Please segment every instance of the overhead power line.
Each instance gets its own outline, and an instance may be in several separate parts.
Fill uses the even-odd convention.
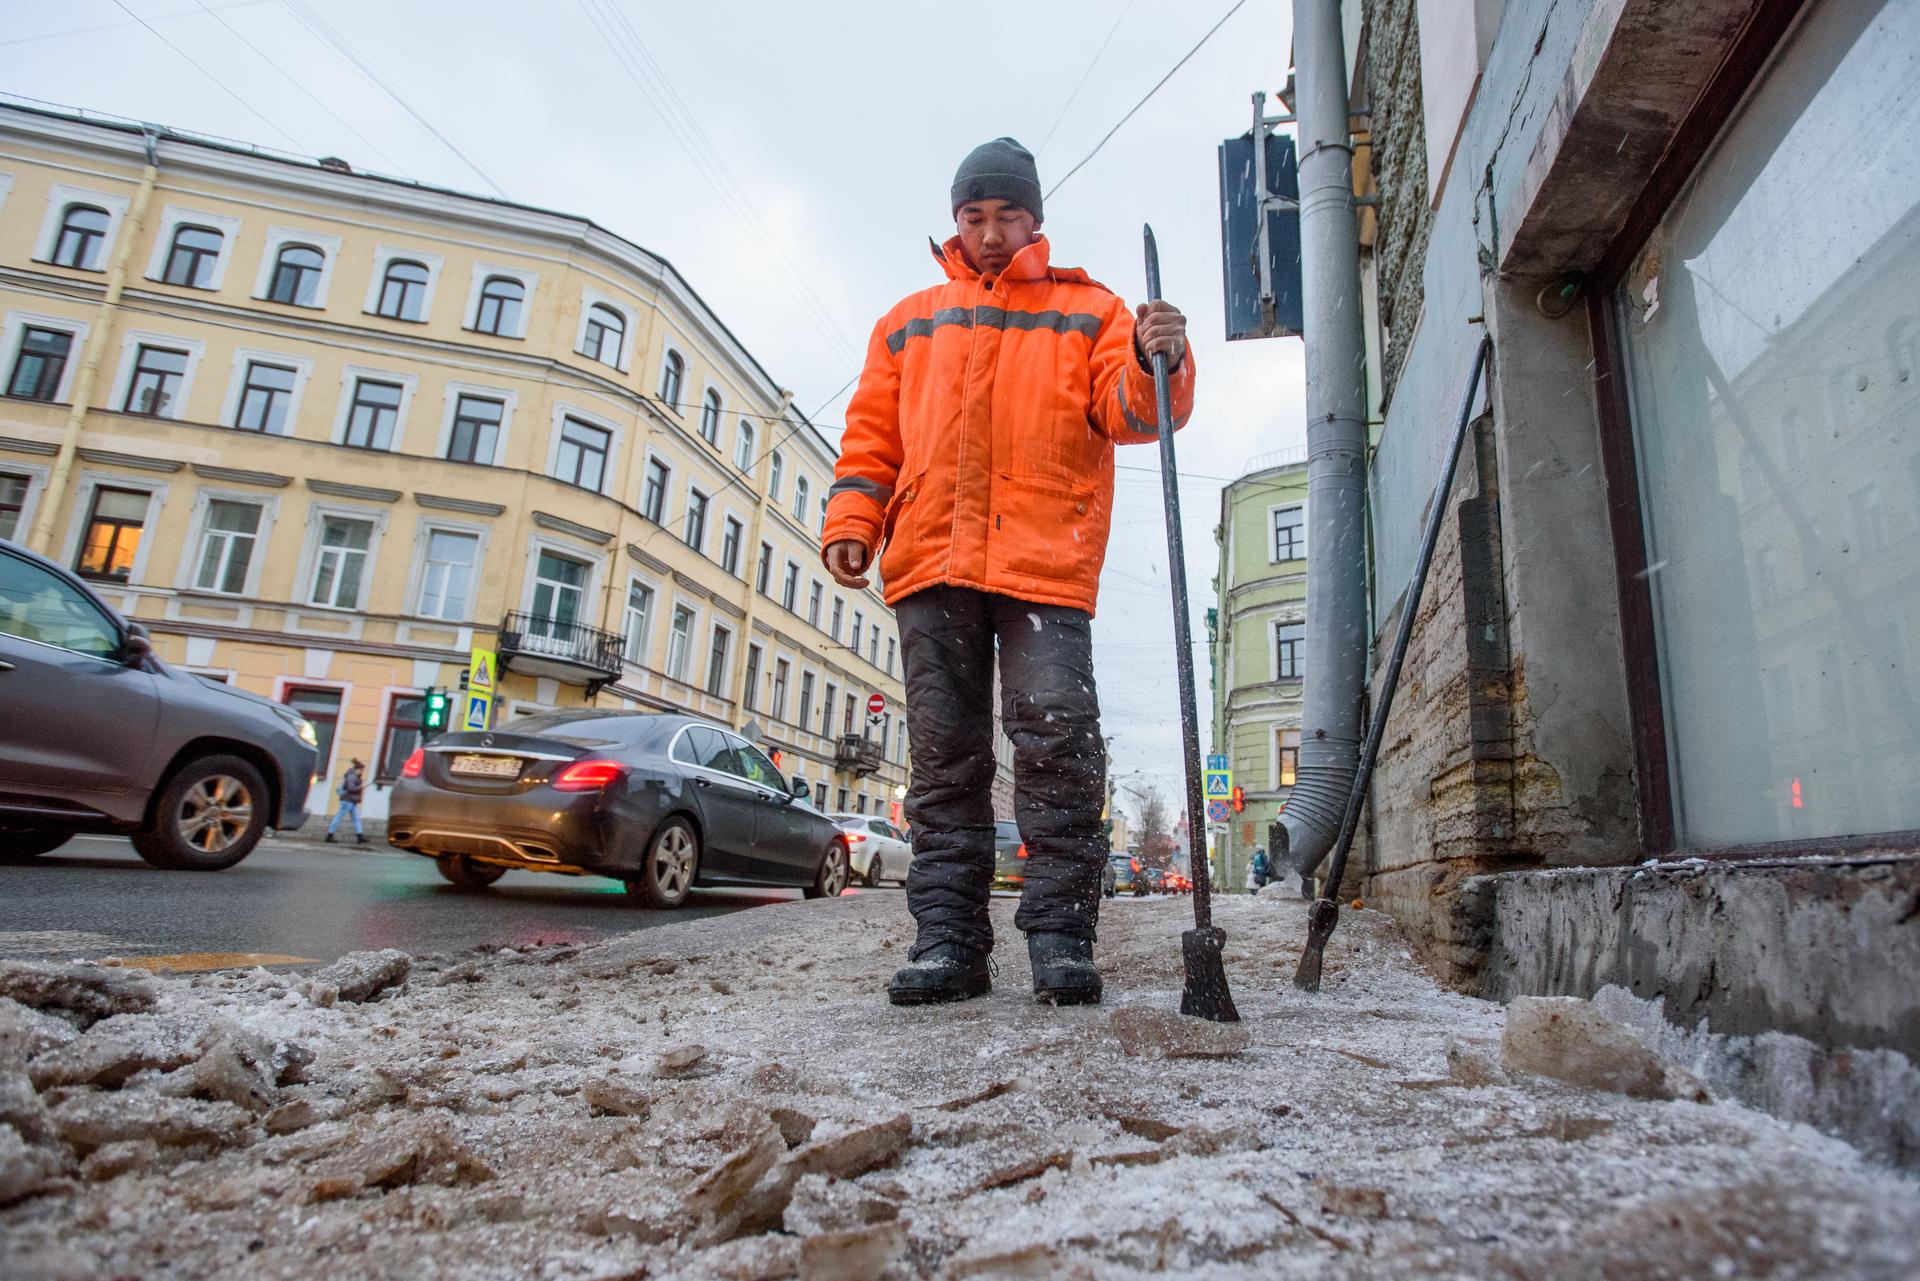
[[[1043,152],[1087,81],[1137,0],[1129,0],[1116,19],[1037,148],[1035,154]]]
[[[144,19],[135,13],[119,0],[114,0],[116,6],[219,88],[250,114],[261,121],[304,153],[307,149],[298,140],[266,116]]]
[[[0,39],[0,46],[5,46],[123,29],[146,24],[136,21],[108,23],[84,27]],[[199,16],[196,10],[183,10],[151,17],[150,22],[163,22]],[[218,6],[219,10],[231,10],[251,7],[270,2],[270,0],[237,0],[237,2]]]

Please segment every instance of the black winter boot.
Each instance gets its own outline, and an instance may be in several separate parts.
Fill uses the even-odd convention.
[[[370,840],[363,834],[356,834],[356,843],[362,845],[370,844]]]
[[[956,942],[942,942],[933,946],[895,974],[889,988],[890,1003],[899,1006],[951,1002],[987,994],[992,989],[988,956]]]
[[[337,838],[331,833],[327,833],[324,837],[324,843],[335,843]]]
[[[1036,1001],[1059,1005],[1098,1004],[1102,995],[1102,979],[1092,960],[1093,941],[1061,933],[1034,932],[1028,935],[1028,946]]]

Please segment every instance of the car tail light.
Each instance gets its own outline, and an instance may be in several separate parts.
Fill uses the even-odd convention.
[[[410,778],[419,777],[422,772],[424,763],[424,749],[416,748],[404,762],[401,773],[403,777]]]
[[[848,843],[855,844],[861,843],[868,839],[865,834],[857,833],[845,833]]]
[[[568,764],[553,780],[551,786],[556,790],[566,792],[586,792],[603,790],[626,775],[626,767],[618,762],[604,759],[587,759]]]
[[[1015,857],[1018,859],[1025,859],[1029,857],[1028,849],[1024,843],[1021,843],[1015,851]]]

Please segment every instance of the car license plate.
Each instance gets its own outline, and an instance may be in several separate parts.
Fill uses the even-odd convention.
[[[514,757],[481,755],[477,754],[459,754],[452,757],[450,772],[457,775],[502,778],[517,778],[522,762]]]

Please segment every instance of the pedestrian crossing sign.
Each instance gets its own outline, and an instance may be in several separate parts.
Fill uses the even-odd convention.
[[[491,695],[495,687],[496,655],[495,651],[480,647],[474,647],[471,652],[471,659],[467,686],[469,690]]]
[[[462,729],[469,731],[483,731],[489,728],[490,720],[491,694],[469,692]]]
[[[1214,799],[1227,800],[1231,795],[1231,771],[1223,769],[1208,769],[1205,773],[1205,796],[1210,800]]]

